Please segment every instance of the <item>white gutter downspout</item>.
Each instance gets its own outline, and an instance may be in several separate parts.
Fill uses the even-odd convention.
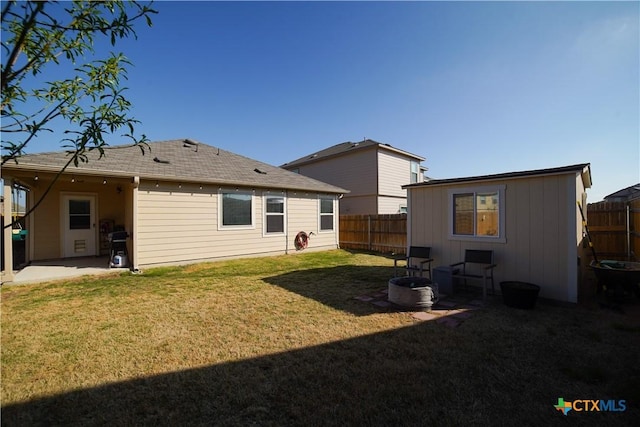
[[[3,229],[4,253],[3,255],[4,259],[4,269],[2,272],[2,283],[14,281],[15,277],[13,270],[13,257],[12,234],[12,227],[10,226]],[[4,224],[6,226],[10,224],[12,220],[12,185],[11,180],[5,177],[3,186],[4,200],[3,208]]]
[[[337,207],[336,205],[337,211],[337,221],[335,237],[336,239],[336,245],[337,249],[341,249],[340,246],[339,236],[340,234],[340,200],[343,198],[344,194],[340,194],[337,198]]]
[[[336,228],[333,234],[334,242],[336,249],[340,249],[340,201],[339,196],[333,196],[333,210],[334,212],[333,217],[336,224]]]
[[[132,251],[131,255],[133,259],[132,262],[132,270],[135,272],[139,271],[138,256],[137,234],[138,224],[138,190],[140,183],[140,176],[133,176],[132,201],[132,226],[131,239]]]
[[[286,220],[285,229],[285,254],[289,255],[289,209],[290,203],[289,196],[289,192],[285,190],[284,192],[286,211],[285,215],[286,217],[285,222]]]

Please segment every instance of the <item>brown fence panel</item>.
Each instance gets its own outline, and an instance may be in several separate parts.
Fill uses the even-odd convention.
[[[630,249],[632,261],[636,261],[640,260],[640,199],[637,199],[630,202],[629,203],[630,231],[629,229],[630,239]]]
[[[339,220],[339,239],[340,247],[344,249],[360,249],[367,250],[370,248],[368,226],[368,215],[340,215]]]
[[[387,253],[391,252],[401,254],[406,253],[406,214],[383,214],[379,215],[340,215],[340,231],[339,235],[340,247],[344,249],[352,249],[369,250],[382,253]]]
[[[601,202],[589,204],[587,220],[589,232],[598,259],[606,259],[627,260],[634,257],[635,248],[640,248],[640,237],[634,229],[634,223],[637,229],[640,224],[640,200],[631,202]]]

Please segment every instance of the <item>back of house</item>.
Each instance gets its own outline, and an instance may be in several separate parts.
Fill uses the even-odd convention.
[[[2,169],[5,200],[11,200],[11,190],[15,185],[27,189],[27,209],[38,203],[37,209],[24,220],[29,231],[26,245],[27,261],[109,255],[111,246],[110,237],[114,231],[127,232],[126,246],[132,268],[238,257],[292,253],[297,251],[296,236],[300,233],[310,236],[306,250],[322,250],[338,248],[338,226],[339,198],[346,193],[345,189],[189,139],[182,139],[149,143],[144,155],[138,146],[113,146],[105,149],[105,156],[99,160],[97,153],[91,152],[87,163],[71,166],[58,175],[69,158],[66,152],[31,154],[20,157],[16,163],[7,163]],[[12,266],[11,249],[4,253],[5,265]],[[3,273],[3,281],[11,281],[13,273],[9,267]],[[11,248],[10,234],[4,233],[5,248]]]

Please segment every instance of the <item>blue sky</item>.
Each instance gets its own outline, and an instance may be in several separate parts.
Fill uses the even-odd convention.
[[[127,40],[115,46],[135,64],[129,71],[127,96],[133,103],[133,115],[143,123],[137,128],[153,141],[187,137],[277,166],[340,142],[373,139],[425,157],[430,178],[449,178],[561,166],[591,162],[594,187],[588,192],[590,202],[640,181],[640,2],[197,2],[157,2],[153,28],[139,26],[137,40]],[[58,141],[44,142],[40,139],[28,152],[58,150]]]

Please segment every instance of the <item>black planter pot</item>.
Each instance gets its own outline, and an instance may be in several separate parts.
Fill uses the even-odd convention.
[[[534,309],[540,289],[539,285],[524,282],[514,281],[506,281],[500,283],[504,304],[511,307],[525,309]]]

